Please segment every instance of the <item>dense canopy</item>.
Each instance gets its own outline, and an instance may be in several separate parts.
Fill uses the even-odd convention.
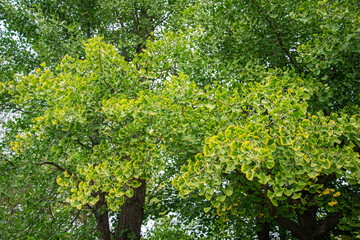
[[[307,240],[356,238],[360,236],[360,114],[360,4],[356,1],[273,1],[251,0],[242,1],[224,0],[202,1],[171,0],[61,1],[38,0],[34,1],[7,0],[0,4],[1,36],[0,97],[2,115],[0,151],[0,238],[13,239],[243,239],[298,239]]]

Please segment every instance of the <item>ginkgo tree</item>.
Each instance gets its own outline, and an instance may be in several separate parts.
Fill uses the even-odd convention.
[[[167,26],[172,27],[182,9],[186,7],[188,1],[100,1],[96,0],[82,1],[51,1],[47,0],[31,1],[15,0],[17,1],[3,1],[0,6],[1,78],[1,84],[16,86],[17,80],[13,81],[16,74],[25,75],[35,72],[42,62],[46,62],[46,69],[55,71],[56,67],[66,54],[76,59],[85,59],[85,54],[83,41],[92,37],[102,35],[106,42],[113,44],[126,61],[131,61],[145,46],[147,39],[152,36],[155,29]],[[1,111],[13,116],[0,124],[6,133],[1,139],[1,160],[0,167],[3,174],[0,179],[1,185],[0,191],[2,196],[0,234],[8,238],[71,238],[78,239],[85,235],[87,240],[93,238],[116,225],[120,215],[119,211],[108,210],[109,216],[98,214],[86,205],[79,209],[72,207],[65,201],[69,196],[64,193],[57,193],[58,185],[55,178],[67,168],[63,164],[47,161],[45,157],[53,145],[60,151],[60,147],[56,144],[51,144],[51,138],[43,139],[37,143],[32,142],[31,154],[15,155],[10,144],[15,141],[17,135],[23,137],[32,124],[32,120],[41,115],[47,106],[47,102],[34,97],[25,104],[16,105],[12,100],[18,93],[16,87],[8,91],[2,91],[0,96],[1,106]],[[96,218],[104,223],[101,228],[96,222]],[[54,133],[53,137],[62,138]],[[111,238],[107,232],[106,236]]]
[[[184,197],[195,191],[211,202],[203,211],[209,211],[212,207],[217,209],[217,213],[225,222],[229,214],[240,215],[252,214],[252,209],[246,208],[251,201],[254,207],[258,207],[257,216],[268,222],[272,219],[299,239],[323,239],[340,221],[343,216],[352,217],[359,209],[359,205],[352,198],[357,190],[348,196],[349,190],[359,185],[359,154],[354,147],[359,144],[360,130],[359,115],[334,114],[326,117],[322,112],[312,113],[308,111],[308,100],[316,88],[322,87],[309,80],[303,81],[293,72],[285,73],[270,71],[258,75],[259,81],[248,82],[229,87],[222,86],[206,91],[197,88],[195,84],[178,85],[175,92],[182,95],[187,114],[196,116],[199,111],[203,116],[200,121],[207,125],[213,124],[217,126],[210,130],[213,134],[205,139],[203,151],[181,169],[182,174],[173,180],[173,184],[179,189],[179,194]],[[356,213],[353,222],[358,219]]]
[[[64,58],[62,63],[58,66],[55,72],[49,71],[44,65],[33,74],[9,83],[7,87],[9,92],[17,94],[13,101],[19,107],[26,108],[33,99],[44,104],[37,116],[33,117],[31,126],[24,134],[17,136],[18,140],[12,143],[13,149],[19,154],[25,157],[41,145],[45,144],[49,147],[44,153],[44,157],[38,160],[40,165],[51,165],[63,170],[63,176],[57,177],[57,183],[63,187],[61,194],[69,195],[67,202],[80,209],[84,206],[91,209],[96,215],[97,227],[103,239],[110,239],[110,226],[108,215],[110,210],[115,211],[122,210],[114,235],[116,239],[140,238],[140,231],[147,180],[151,178],[153,172],[159,172],[161,168],[161,156],[156,144],[161,141],[160,137],[151,135],[151,129],[155,122],[151,112],[147,112],[147,94],[150,90],[150,83],[143,75],[143,71],[136,59],[129,63],[118,53],[112,45],[106,45],[97,38],[88,42],[85,46],[87,56],[85,60],[77,60],[70,57]]]
[[[250,68],[254,69],[258,65],[262,65],[267,69],[289,67],[295,70],[297,76],[302,78],[305,83],[311,79],[324,84],[318,87],[307,101],[306,119],[313,120],[308,114],[331,119],[331,113],[336,113],[335,118],[346,119],[342,113],[350,115],[359,113],[358,75],[359,71],[359,31],[358,27],[359,19],[359,6],[357,1],[320,1],[316,3],[305,1],[253,1],[200,1],[198,5],[189,10],[190,14],[186,20],[186,25],[201,25],[204,29],[199,45],[196,50],[204,61],[199,61],[196,54],[187,62],[190,69],[182,68],[190,77],[190,81],[196,81],[205,75],[209,79],[217,79],[220,84],[237,80],[244,83],[253,78],[266,78],[266,76],[247,74],[240,76]],[[304,214],[300,211],[289,211],[284,205],[284,201],[279,205],[278,210],[288,214],[287,229],[304,228],[301,224],[306,223],[310,229],[317,224],[313,221],[302,221],[307,213],[309,219],[314,218],[326,225],[330,223],[330,217],[325,221],[326,212],[332,215],[337,208],[348,212],[339,220],[340,224],[329,230],[328,234],[346,234],[356,236],[357,227],[358,217],[356,201],[359,185],[353,183],[350,187],[342,175],[347,175],[347,172],[317,175],[315,170],[311,173],[316,178],[323,178],[328,187],[323,189],[326,194],[318,193],[303,197],[299,201],[306,202],[305,198],[310,198],[309,205],[313,204],[315,196],[328,197],[329,201],[323,204],[327,208],[320,208],[315,204]],[[334,142],[332,146],[342,148],[349,143],[356,160],[356,154],[359,150],[358,142],[349,140],[359,132],[355,130],[340,137],[341,143]],[[262,194],[251,200],[253,189],[241,195],[246,199],[250,197],[251,201],[243,201],[242,208],[253,210],[252,203],[261,200]],[[265,220],[263,212],[257,212],[253,216],[266,224],[262,226],[270,225],[274,228],[272,219]],[[356,117],[350,122],[344,120],[343,126],[359,123]],[[282,127],[281,134],[290,134],[288,128]],[[340,197],[346,200],[340,208],[338,204]],[[352,160],[353,170],[355,174],[357,162]],[[262,210],[269,204],[265,202],[259,205]],[[270,198],[276,194],[271,189]],[[219,131],[224,134],[226,128]],[[338,195],[340,191],[347,194]],[[269,231],[265,234],[269,239]],[[208,98],[214,98],[215,93]],[[337,153],[334,158],[340,158]],[[225,91],[232,91],[230,87]],[[240,180],[240,185],[245,183]],[[248,174],[252,173],[247,169]],[[306,235],[311,236],[311,232]]]

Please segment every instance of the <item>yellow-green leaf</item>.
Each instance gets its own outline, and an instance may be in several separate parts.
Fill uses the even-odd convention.
[[[211,207],[207,207],[203,208],[204,212],[206,213],[210,211]]]

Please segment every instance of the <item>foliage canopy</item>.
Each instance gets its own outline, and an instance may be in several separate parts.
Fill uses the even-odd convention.
[[[172,213],[191,227],[197,221],[204,237],[269,239],[271,234],[279,234],[282,239],[321,239],[343,235],[358,236],[359,222],[360,146],[359,83],[360,10],[357,1],[257,1],[225,1],[107,1],[65,2],[54,8],[51,1],[6,1],[1,7],[0,15],[6,25],[2,39],[8,46],[2,56],[3,80],[1,84],[2,111],[13,115],[3,126],[6,131],[1,141],[2,194],[5,204],[0,207],[6,215],[0,233],[13,238],[29,237],[38,238],[41,232],[61,238],[140,239],[140,230],[144,209],[146,218],[157,218],[166,224]],[[29,60],[27,65],[12,58],[11,50],[18,49],[22,41],[31,46],[31,51],[22,49],[21,56]],[[11,41],[11,34],[18,34],[19,40]],[[38,199],[44,199],[38,207],[34,202]],[[53,231],[53,224],[59,227],[60,231]],[[26,18],[27,24],[18,24]]]

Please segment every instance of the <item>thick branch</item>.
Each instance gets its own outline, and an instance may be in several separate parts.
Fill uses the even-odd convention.
[[[288,230],[293,234],[300,239],[309,239],[309,236],[306,235],[301,227],[297,224],[290,220],[286,218],[281,215],[279,215],[276,213],[277,211],[276,207],[273,205],[269,198],[265,197],[267,198],[270,211],[270,214],[275,217],[276,222],[278,222],[280,226],[287,230]],[[264,190],[267,191],[267,189]]]
[[[298,225],[291,221],[285,218],[280,215],[277,215],[275,218],[278,223],[283,227],[288,230],[293,234],[299,238],[300,239],[308,239],[308,237]]]
[[[315,231],[316,237],[320,239],[320,238],[325,236],[328,231],[337,225],[343,216],[341,209],[336,215],[326,217],[318,226]]]

